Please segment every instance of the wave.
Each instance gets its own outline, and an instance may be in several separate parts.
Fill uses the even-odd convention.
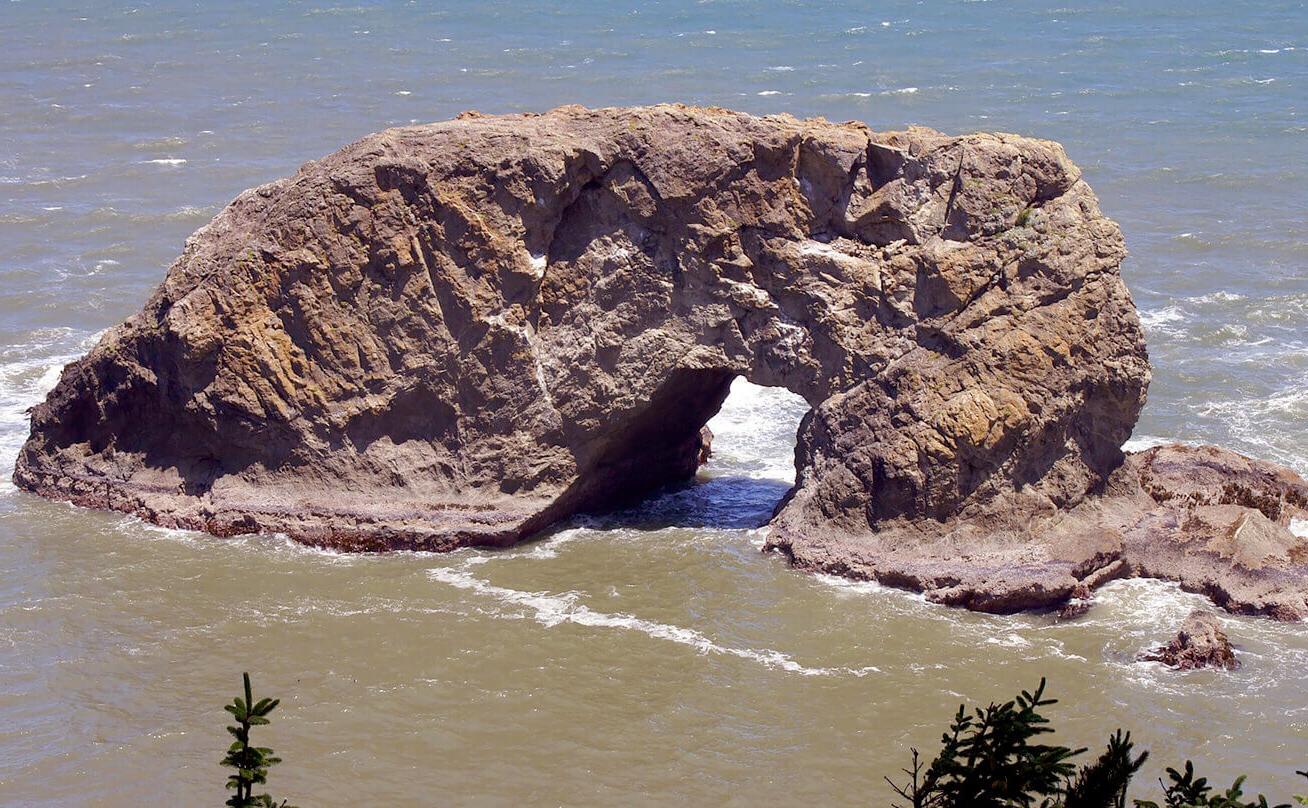
[[[1121,446],[1122,450],[1128,452],[1140,452],[1155,447],[1178,442],[1174,440],[1157,436],[1149,435],[1142,435],[1136,436],[1134,435]]]
[[[1168,328],[1168,324],[1185,321],[1186,315],[1179,307],[1172,305],[1159,310],[1139,310],[1139,318],[1142,325],[1147,329],[1168,332],[1173,330]]]
[[[593,628],[614,629],[641,633],[651,638],[683,645],[703,655],[729,656],[755,662],[769,668],[805,676],[863,676],[880,672],[875,666],[853,667],[815,667],[802,664],[783,652],[771,649],[738,648],[721,645],[697,630],[649,620],[622,613],[608,613],[594,610],[579,602],[582,596],[579,592],[552,593],[523,591],[494,585],[471,574],[467,569],[458,567],[438,567],[428,570],[430,579],[464,590],[494,599],[503,605],[518,608],[516,613],[497,615],[510,618],[528,617],[549,629],[567,623]]]
[[[1237,658],[1244,663],[1238,677],[1238,697],[1247,697],[1263,690],[1275,690],[1298,678],[1299,672],[1308,661],[1308,649],[1302,639],[1302,624],[1286,624],[1260,617],[1241,617],[1223,612],[1201,595],[1185,592],[1175,583],[1144,579],[1113,581],[1096,591],[1096,604],[1086,619],[1092,625],[1105,630],[1112,639],[1105,649],[1106,662],[1119,671],[1122,680],[1144,689],[1183,699],[1193,696],[1196,676],[1210,677],[1219,684],[1226,677],[1223,673],[1210,671],[1199,674],[1180,674],[1158,663],[1140,663],[1135,654],[1167,642],[1192,610],[1201,609],[1212,611],[1232,640]]]
[[[24,178],[12,176],[6,176],[0,177],[0,185],[24,185],[30,187],[61,187],[65,185],[79,182],[88,178],[89,174],[50,177],[46,176],[31,176]]]
[[[16,489],[11,479],[15,461],[27,436],[29,423],[28,410],[43,399],[55,385],[64,366],[80,356],[95,343],[103,332],[88,334],[67,329],[49,329],[33,334],[34,341],[0,349],[0,493],[7,493]]]
[[[1295,426],[1308,420],[1308,385],[1302,383],[1281,390],[1270,395],[1222,401],[1210,401],[1197,405],[1194,410],[1200,416],[1214,419],[1229,431],[1230,435],[1246,446],[1229,447],[1248,454],[1284,464],[1302,473],[1308,473],[1308,458],[1301,453],[1298,432]]]
[[[793,483],[795,479],[793,451],[799,421],[810,407],[801,397],[784,389],[756,385],[738,377],[732,384],[729,396],[720,411],[707,424],[715,436],[710,471],[734,475]]]

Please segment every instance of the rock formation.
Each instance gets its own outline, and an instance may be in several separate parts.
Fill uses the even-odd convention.
[[[896,520],[880,524],[875,530],[849,534],[818,530],[814,523],[789,528],[785,509],[776,518],[770,545],[788,554],[799,567],[925,591],[929,600],[997,613],[1065,605],[1064,616],[1080,615],[1093,588],[1120,577],[1149,577],[1179,582],[1185,590],[1204,594],[1229,611],[1298,621],[1308,615],[1308,541],[1290,531],[1291,518],[1307,516],[1308,483],[1288,469],[1211,446],[1168,445],[1129,455],[1096,492],[1071,505],[1045,510],[1003,507],[1001,499],[943,520]]]
[[[1234,654],[1231,644],[1216,615],[1204,610],[1195,610],[1186,618],[1177,634],[1168,644],[1143,653],[1138,658],[1143,661],[1156,661],[1179,670],[1193,670],[1202,668],[1237,669],[1241,664]]]
[[[511,544],[565,517],[690,475],[708,452],[703,428],[737,376],[798,392],[813,407],[800,428],[796,485],[775,515],[771,544],[801,566],[926,590],[939,601],[995,611],[1057,605],[1118,574],[1162,575],[1215,595],[1226,607],[1293,616],[1305,613],[1302,547],[1285,526],[1304,504],[1301,479],[1221,452],[1215,462],[1242,474],[1227,493],[1221,470],[1187,449],[1159,450],[1126,460],[1121,450],[1144,402],[1150,372],[1139,320],[1119,272],[1124,242],[1058,144],[1010,135],[946,136],[924,128],[879,134],[862,125],[672,106],[489,117],[471,113],[445,123],[386,130],[303,167],[295,176],[245,192],[192,238],[142,311],[105,335],[38,407],[14,479],[43,495],[213,533],[282,532],[307,543],[354,550],[429,549]]]

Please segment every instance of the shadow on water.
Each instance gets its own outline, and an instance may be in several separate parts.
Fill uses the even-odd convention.
[[[658,490],[638,501],[610,511],[587,513],[578,518],[588,527],[599,530],[629,529],[640,530],[655,530],[675,527],[717,529],[748,529],[760,527],[769,521],[776,506],[792,486],[781,480],[755,478],[738,474],[698,478]]]

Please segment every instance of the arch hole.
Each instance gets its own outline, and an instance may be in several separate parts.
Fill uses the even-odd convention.
[[[796,472],[794,454],[799,423],[810,408],[802,397],[783,388],[758,386],[741,377],[732,379],[728,396],[706,422],[713,435],[711,458],[690,479],[662,486],[614,511],[590,514],[589,521],[599,529],[628,528],[646,530],[674,527],[721,529],[746,529],[760,527],[768,522],[778,504],[794,484]]]

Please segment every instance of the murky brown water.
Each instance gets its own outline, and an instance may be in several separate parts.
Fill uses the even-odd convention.
[[[241,669],[253,670],[257,690],[285,698],[264,738],[287,760],[275,773],[276,792],[306,805],[348,805],[365,792],[379,804],[886,804],[882,777],[906,762],[909,744],[931,748],[957,702],[1004,698],[1048,675],[1063,702],[1054,712],[1068,743],[1096,745],[1116,726],[1130,726],[1161,762],[1195,756],[1221,775],[1251,770],[1260,785],[1289,789],[1292,767],[1303,765],[1305,709],[1299,680],[1308,652],[1302,628],[1231,618],[1245,667],[1238,675],[1203,673],[1180,676],[1131,662],[1134,653],[1162,637],[1198,599],[1154,583],[1115,583],[1086,619],[1060,624],[1047,617],[990,617],[935,607],[903,593],[798,574],[760,551],[756,524],[785,485],[742,475],[769,471],[747,453],[751,440],[770,438],[755,419],[761,410],[791,414],[794,404],[772,391],[741,388],[716,426],[726,447],[701,482],[634,511],[596,520],[510,552],[352,557],[308,551],[273,537],[220,541],[23,497],[6,497],[0,517],[0,567],[15,572],[5,582],[3,739],[8,775],[0,788],[7,804],[127,805],[152,795],[166,804],[216,804],[223,775],[215,764],[225,744],[221,703],[237,691]]]
[[[932,750],[958,702],[1004,698],[1049,676],[1061,741],[1097,747],[1114,727],[1127,726],[1153,751],[1152,774],[1192,756],[1218,781],[1248,771],[1253,787],[1288,796],[1308,758],[1308,630],[1259,620],[1227,619],[1245,667],[1236,674],[1174,674],[1131,662],[1135,653],[1164,639],[1199,599],[1148,581],[1110,584],[1086,618],[1062,625],[1045,616],[995,617],[942,609],[905,594],[807,576],[760,552],[760,526],[791,479],[790,447],[801,408],[780,392],[740,387],[716,423],[718,454],[699,483],[625,513],[573,524],[513,552],[345,557],[308,551],[271,536],[221,541],[35,499],[6,482],[32,405],[95,334],[137,310],[185,239],[237,193],[385,125],[444,118],[473,106],[492,113],[578,101],[594,105],[675,100],[901,125],[1017,131],[1063,140],[1125,232],[1133,254],[1124,274],[1142,308],[1157,376],[1138,436],[1216,442],[1308,471],[1308,203],[1303,158],[1308,16],[1297,1],[1243,8],[1203,1],[1052,9],[1032,2],[832,4],[656,3],[636,11],[615,4],[293,5],[222,12],[219,4],[0,3],[0,676],[0,805],[46,806],[215,805],[223,800],[224,704],[251,670],[257,691],[285,699],[262,737],[284,757],[270,789],[302,806],[376,805],[886,805],[884,777],[907,763],[909,744]]]

